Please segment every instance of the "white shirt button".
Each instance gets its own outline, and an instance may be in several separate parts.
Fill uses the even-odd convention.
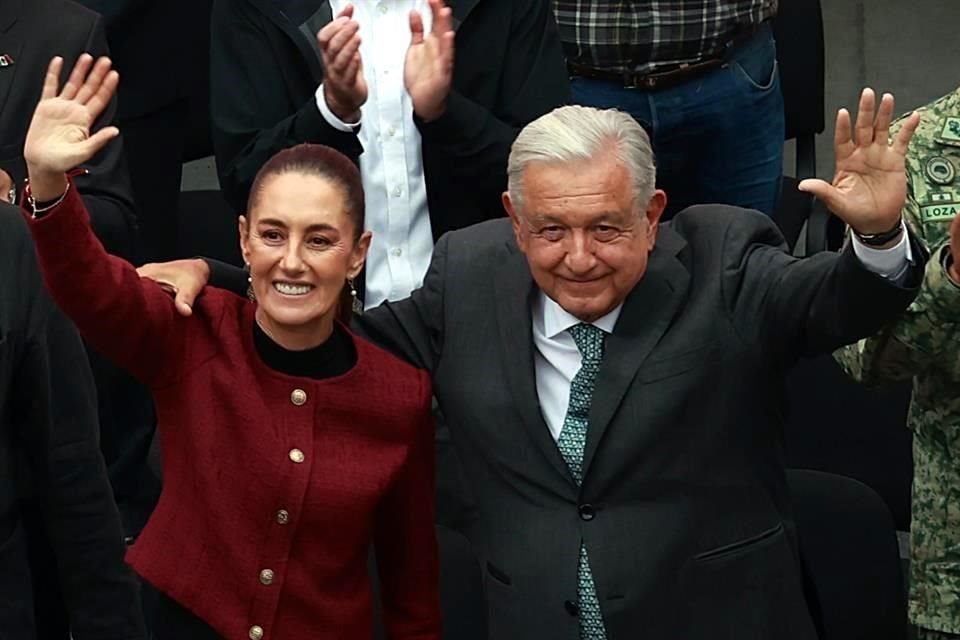
[[[386,4],[382,2],[378,4],[378,10],[379,10],[381,14],[385,14],[388,12],[388,8]]]
[[[400,197],[402,194],[402,188],[398,185],[399,186],[395,186],[391,194],[395,197]]]
[[[387,134],[389,137],[393,137],[397,132],[396,128],[392,126],[390,126],[387,130]]]
[[[400,257],[401,256],[403,252],[401,248],[398,247],[391,250],[391,254],[396,257]]]

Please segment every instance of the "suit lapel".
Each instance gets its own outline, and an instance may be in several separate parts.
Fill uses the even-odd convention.
[[[565,481],[573,486],[574,482],[544,419],[540,409],[536,386],[531,309],[531,297],[536,289],[524,256],[512,245],[508,245],[509,257],[497,267],[494,281],[497,318],[500,340],[501,359],[505,366],[506,382],[512,393],[516,407],[531,438],[550,464]]]
[[[289,15],[273,0],[250,0],[253,4],[293,41],[310,70],[314,80],[318,83],[322,81],[323,71],[319,49],[315,34],[326,24],[332,20],[332,8],[329,0],[321,0],[318,4],[316,10],[304,16],[294,15]]]
[[[590,423],[584,455],[583,472],[586,479],[590,464],[607,429],[640,367],[669,327],[685,299],[689,281],[689,272],[675,256],[687,244],[680,236],[667,227],[661,227],[658,233],[657,246],[651,254],[647,272],[625,301],[613,334],[607,337],[602,364],[596,381],[590,416]]]
[[[454,30],[459,29],[460,25],[464,22],[469,14],[481,0],[447,0],[446,4],[451,8],[452,12]]]

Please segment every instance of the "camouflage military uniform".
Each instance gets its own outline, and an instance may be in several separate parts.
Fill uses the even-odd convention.
[[[911,534],[910,619],[917,627],[943,634],[960,634],[960,287],[949,278],[945,264],[949,258],[949,225],[960,210],[960,89],[923,108],[921,123],[910,144],[907,161],[908,197],[903,216],[931,253],[920,294],[899,323],[880,334],[839,351],[836,358],[851,375],[867,383],[914,378],[914,391],[908,424],[914,432],[913,445],[914,467]]]

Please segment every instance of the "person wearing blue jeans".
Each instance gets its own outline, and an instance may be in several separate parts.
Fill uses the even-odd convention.
[[[568,63],[574,103],[601,108],[618,108],[631,114],[649,131],[658,159],[658,186],[670,194],[666,217],[696,203],[723,203],[756,209],[772,216],[777,205],[783,168],[784,112],[770,18],[776,13],[776,0],[666,0],[625,4],[603,0],[553,0]]]

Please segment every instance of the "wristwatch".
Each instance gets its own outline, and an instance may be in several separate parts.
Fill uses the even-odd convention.
[[[880,233],[870,234],[865,234],[858,232],[854,229],[853,231],[859,240],[865,245],[872,247],[879,247],[899,238],[904,233],[905,229],[902,219],[899,219],[895,226],[888,230]]]

